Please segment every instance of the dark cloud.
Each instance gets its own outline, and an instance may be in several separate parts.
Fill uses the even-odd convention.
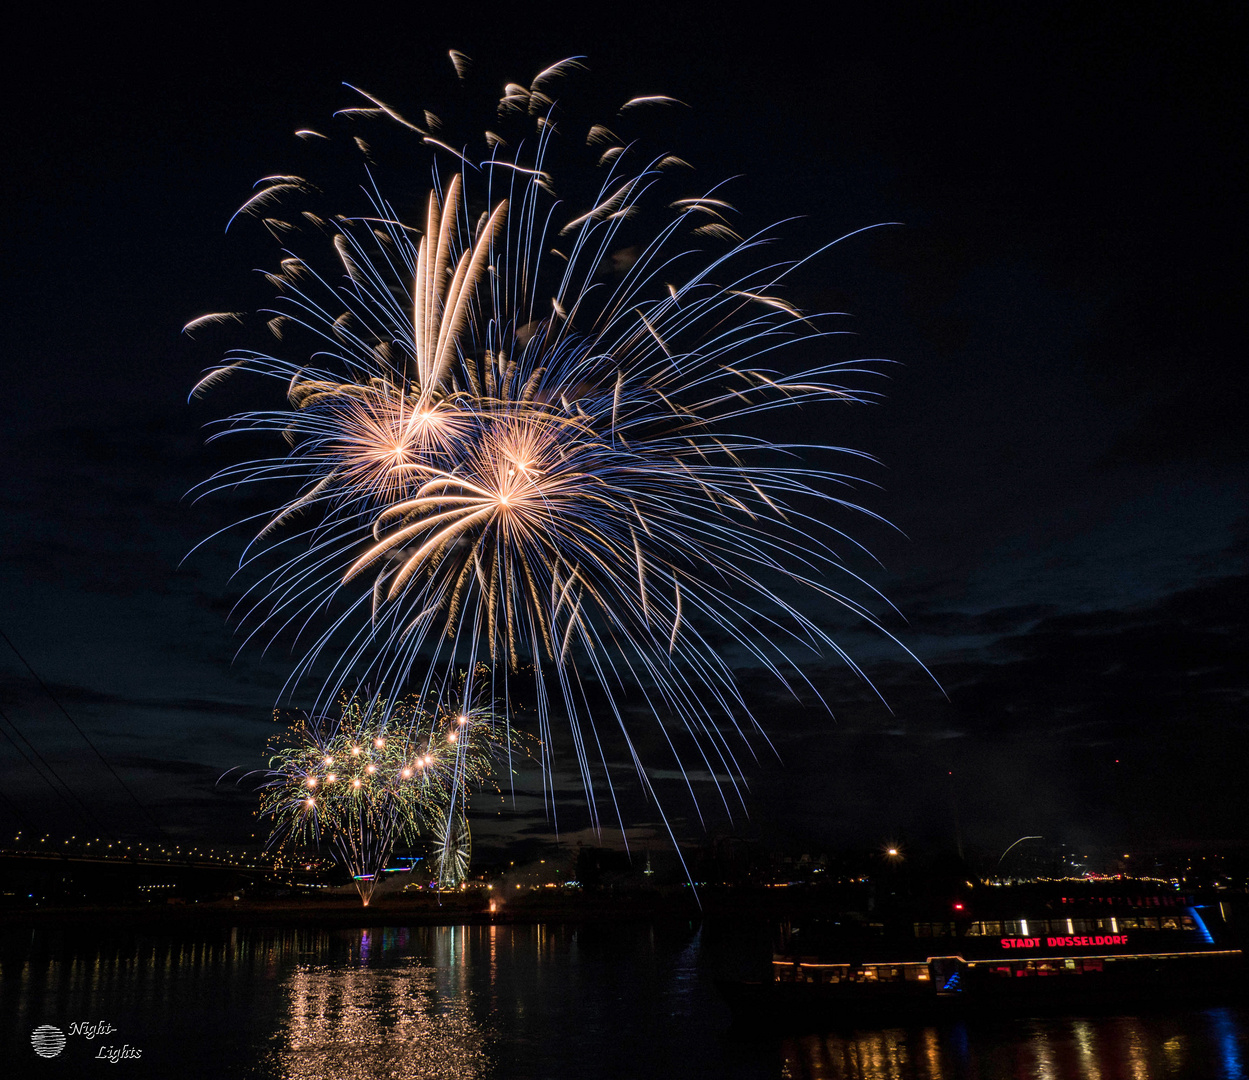
[[[1031,830],[1065,842],[1167,846],[1195,836],[1243,844],[1249,797],[1240,778],[1249,755],[1244,655],[1249,644],[1249,577],[1242,575],[1207,581],[1139,607],[1081,612],[993,620],[1001,631],[977,649],[933,665],[950,700],[929,691],[901,664],[873,672],[893,711],[872,705],[866,692],[842,689],[837,720],[772,696],[762,715],[781,761],[760,766],[767,783],[752,786],[751,807],[764,823],[802,822],[805,834],[828,843],[867,833],[882,838],[901,832],[933,842],[953,843],[956,803],[966,840],[984,851]]]

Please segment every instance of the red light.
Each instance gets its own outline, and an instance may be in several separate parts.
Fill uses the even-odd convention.
[[[964,905],[960,902],[953,903],[953,909],[956,911],[961,911],[964,909]]]

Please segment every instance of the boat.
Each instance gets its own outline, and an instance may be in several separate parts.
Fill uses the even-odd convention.
[[[1244,988],[1245,963],[1227,904],[1202,902],[1171,887],[1133,882],[1048,882],[1017,886],[982,885],[939,904],[900,904],[887,911],[811,910],[780,922],[769,978],[721,984],[731,1004],[756,1012],[762,1008],[790,1021],[824,1021],[872,1009],[934,1011],[969,1008],[1067,1007],[1100,1003],[1117,1007],[1132,1002],[1233,994]]]

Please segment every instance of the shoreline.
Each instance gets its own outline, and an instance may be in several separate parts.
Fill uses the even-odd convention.
[[[699,921],[711,913],[705,902],[701,909],[694,897],[595,897],[524,899],[501,904],[493,912],[476,896],[470,898],[421,896],[410,898],[379,898],[365,908],[359,901],[338,898],[297,903],[281,901],[218,901],[174,905],[164,904],[116,906],[94,905],[9,909],[0,914],[0,935],[10,930],[81,928],[85,929],[138,928],[155,930],[217,928],[233,926],[348,929],[408,925],[515,925],[570,922]],[[738,913],[763,916],[763,911],[749,904]],[[714,905],[717,913],[723,912],[723,905]]]

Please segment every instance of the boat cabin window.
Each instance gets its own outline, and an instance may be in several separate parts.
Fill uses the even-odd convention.
[[[1198,925],[1190,915],[1156,915],[1091,916],[1072,918],[1025,918],[1006,920],[976,920],[967,924],[963,934],[969,937],[1022,937],[1042,935],[1058,936],[1075,935],[1116,934],[1140,930],[1196,931]],[[913,927],[915,936],[919,938],[957,936],[957,924],[944,922],[914,922]]]
[[[854,983],[894,983],[906,981],[930,981],[930,974],[926,963],[918,963],[885,965],[881,964],[870,964],[857,967],[847,964],[804,962],[800,963],[773,961],[774,978],[779,982],[797,982],[827,984]]]
[[[1056,919],[1032,918],[997,921],[980,920],[969,923],[965,932],[966,936],[1012,937],[1108,934],[1118,934],[1135,930],[1197,930],[1197,924],[1191,916],[1147,916],[1127,915],[1111,917],[1060,918]],[[921,928],[930,925],[916,923],[916,936],[939,936],[941,931],[930,932]]]
[[[879,982],[921,981],[929,981],[930,976],[927,964],[923,963],[892,965],[865,965],[861,972],[863,980]]]
[[[1102,958],[1049,958],[1051,959],[1020,961],[1008,964],[995,964],[987,968],[989,975],[999,978],[1024,978],[1069,976],[1073,974],[1100,973],[1104,971],[1104,962]]]

